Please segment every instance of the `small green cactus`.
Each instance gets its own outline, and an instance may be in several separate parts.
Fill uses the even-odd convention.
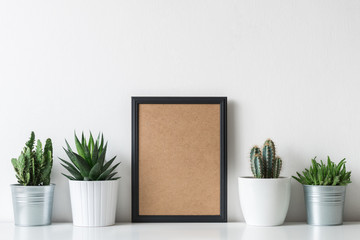
[[[279,177],[282,165],[282,161],[280,157],[276,156],[275,146],[273,140],[269,139],[265,141],[262,153],[258,146],[254,146],[251,150],[250,155],[251,170],[255,178],[277,178]]]
[[[263,178],[264,176],[264,168],[263,159],[260,148],[259,148],[256,146],[254,146],[251,151],[250,155],[251,169],[253,173],[256,178]]]
[[[37,144],[34,150],[35,139],[35,135],[32,131],[30,138],[28,142],[26,142],[25,146],[19,157],[11,159],[12,164],[16,173],[16,177],[18,181],[18,183],[24,186],[29,186],[50,185],[50,175],[53,163],[53,154],[52,143],[50,138],[47,139],[43,151],[41,141],[37,139]]]

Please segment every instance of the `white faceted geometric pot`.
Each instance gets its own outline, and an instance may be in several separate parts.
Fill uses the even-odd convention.
[[[118,187],[118,180],[98,181],[77,181],[69,180],[70,194],[72,211],[73,223],[75,226],[98,227],[111,225],[115,224]]]
[[[240,203],[244,218],[247,224],[257,226],[274,226],[283,224],[288,210],[290,200],[291,188],[291,180],[289,177],[271,178],[266,179],[249,177],[238,177]]]

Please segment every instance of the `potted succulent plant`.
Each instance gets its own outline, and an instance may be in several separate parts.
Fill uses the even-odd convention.
[[[41,141],[37,139],[37,144],[35,148],[35,135],[32,131],[30,138],[26,143],[19,157],[10,159],[16,173],[16,177],[19,184],[11,184],[13,205],[15,225],[20,226],[32,226],[47,225],[51,224],[54,189],[55,185],[50,183],[50,175],[53,163],[53,152],[51,139],[48,138],[43,150]]]
[[[343,217],[345,198],[347,184],[351,183],[350,178],[351,172],[346,171],[345,163],[345,159],[341,160],[338,165],[330,160],[329,156],[327,160],[327,164],[324,164],[323,161],[317,162],[316,157],[311,160],[312,164],[309,169],[305,169],[301,174],[297,172],[297,177],[293,176],[299,183],[303,184],[305,203],[307,211],[307,223],[311,225],[339,225],[343,223]]]
[[[276,156],[275,146],[273,140],[269,139],[265,141],[262,152],[258,146],[255,146],[251,149],[250,156],[251,169],[254,176],[252,177],[239,177],[238,181],[239,185],[239,195],[241,207],[245,221],[248,225],[265,226],[273,226],[283,224],[288,210],[290,200],[291,186],[291,177],[280,177],[280,173],[282,165],[282,161],[280,157]]]
[[[119,177],[116,177],[117,172],[114,172],[119,163],[112,166],[116,156],[108,161],[105,160],[107,148],[107,142],[104,146],[104,139],[102,134],[99,134],[95,142],[91,132],[88,142],[82,133],[81,143],[75,133],[75,145],[78,152],[74,152],[66,140],[67,149],[64,148],[70,162],[60,158],[63,167],[69,171],[70,175],[62,174],[69,179],[70,192],[73,221],[74,225],[79,226],[102,226],[113,225],[115,222],[115,217],[117,201],[118,183]]]

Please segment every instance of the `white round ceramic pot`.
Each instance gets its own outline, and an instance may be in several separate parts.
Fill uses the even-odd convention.
[[[98,227],[111,225],[115,224],[118,189],[118,180],[100,181],[75,181],[69,180],[71,202],[73,222],[74,226]]]
[[[288,210],[290,200],[291,188],[291,178],[287,177],[273,178],[267,179],[248,177],[238,177],[239,189],[239,198],[244,218],[247,224],[258,226],[274,226],[283,224]]]

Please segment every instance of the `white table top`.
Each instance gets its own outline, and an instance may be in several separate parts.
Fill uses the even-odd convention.
[[[299,239],[304,240],[308,239],[315,240],[323,240],[358,239],[360,235],[360,222],[348,222],[338,226],[326,226],[322,227],[316,226],[311,226],[304,223],[285,223],[284,225],[275,227],[259,227],[249,226],[244,223],[119,223],[113,226],[107,227],[90,228],[86,227],[75,227],[70,223],[54,223],[50,226],[38,227],[17,227],[12,223],[0,223],[0,239],[27,240],[65,240],[69,239],[74,240],[142,240],[172,240],[183,239],[190,240],[194,239],[199,240],[220,240],[224,239],[249,240],[295,240]]]

